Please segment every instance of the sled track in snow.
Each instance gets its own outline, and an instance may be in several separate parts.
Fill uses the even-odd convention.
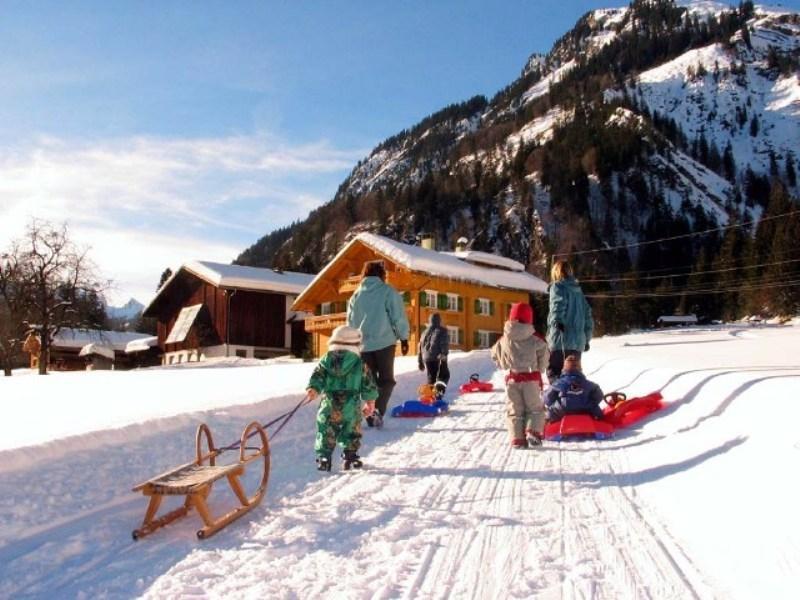
[[[502,392],[467,395],[455,402],[448,417],[418,422],[402,436],[400,420],[390,420],[385,431],[365,431],[366,470],[361,473],[324,474],[296,496],[274,501],[262,521],[252,524],[236,547],[221,552],[201,549],[189,555],[152,586],[147,594],[156,597],[189,593],[196,579],[207,577],[207,593],[216,595],[264,592],[274,597],[421,598],[552,598],[606,600],[622,598],[711,598],[706,586],[679,545],[637,501],[633,488],[624,488],[624,448],[610,452],[595,441],[551,443],[537,450],[513,450],[504,428]],[[257,570],[247,559],[258,555]]]

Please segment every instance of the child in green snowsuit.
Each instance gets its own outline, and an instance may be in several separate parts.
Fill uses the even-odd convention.
[[[318,470],[330,471],[332,453],[337,443],[342,445],[345,468],[360,468],[362,464],[357,452],[361,444],[361,424],[362,414],[369,416],[374,412],[378,391],[370,370],[360,357],[361,343],[361,331],[344,325],[335,329],[330,340],[328,351],[320,360],[310,379],[306,390],[312,399],[322,395],[316,421],[317,427],[315,449]]]

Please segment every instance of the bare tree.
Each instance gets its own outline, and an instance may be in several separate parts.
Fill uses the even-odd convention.
[[[53,338],[65,327],[95,327],[99,326],[96,308],[104,288],[98,281],[95,266],[88,257],[88,249],[79,247],[70,240],[66,225],[55,226],[45,221],[32,220],[24,238],[13,243],[11,251],[4,255],[5,269],[9,273],[11,294],[18,308],[17,319],[25,316],[40,337],[39,358],[39,374],[46,374],[49,360],[49,353]]]
[[[3,370],[5,376],[10,376],[14,367],[20,364],[22,341],[28,327],[25,321],[27,314],[26,304],[29,293],[26,279],[22,274],[19,258],[20,252],[18,242],[13,242],[8,252],[0,255],[0,366]]]

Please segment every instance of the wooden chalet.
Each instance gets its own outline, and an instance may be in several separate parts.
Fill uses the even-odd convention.
[[[105,369],[125,370],[138,367],[153,366],[160,363],[157,352],[156,338],[145,333],[86,329],[64,328],[57,333],[51,341],[49,352],[48,370],[67,371]],[[37,368],[39,363],[38,355],[40,347],[38,335],[30,334],[24,344],[23,351],[30,353],[30,368]]]
[[[501,256],[475,251],[440,252],[427,248],[405,244],[370,233],[361,233],[348,243],[296,299],[292,309],[314,314],[305,319],[305,330],[312,334],[312,348],[316,357],[324,353],[333,329],[345,323],[347,302],[362,280],[361,273],[365,263],[378,260],[383,262],[387,273],[387,282],[403,295],[411,328],[410,345],[416,351],[419,339],[432,312],[439,312],[450,334],[451,348],[467,350],[490,347],[501,333],[511,305],[516,302],[528,302],[532,293],[546,293],[547,285],[540,279],[527,272],[521,263]]]
[[[295,299],[313,279],[312,275],[261,268],[198,261],[185,264],[165,282],[142,315],[157,319],[158,344],[163,354],[162,365],[198,361],[209,358],[231,356],[260,359],[289,354],[301,356],[306,349],[306,339],[302,317],[291,308]]]

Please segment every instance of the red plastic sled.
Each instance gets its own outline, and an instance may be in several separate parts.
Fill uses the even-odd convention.
[[[603,419],[594,419],[591,415],[583,414],[569,414],[560,420],[546,424],[544,433],[545,439],[557,441],[569,436],[592,437],[599,439],[606,439],[613,436],[615,430],[629,426],[663,407],[662,396],[660,392],[655,392],[645,396],[628,400],[624,393],[614,392],[606,395],[606,406]]]
[[[479,380],[479,374],[473,373],[470,377],[469,382],[461,385],[459,389],[461,393],[490,392],[494,390],[493,384],[490,382],[484,382]]]

